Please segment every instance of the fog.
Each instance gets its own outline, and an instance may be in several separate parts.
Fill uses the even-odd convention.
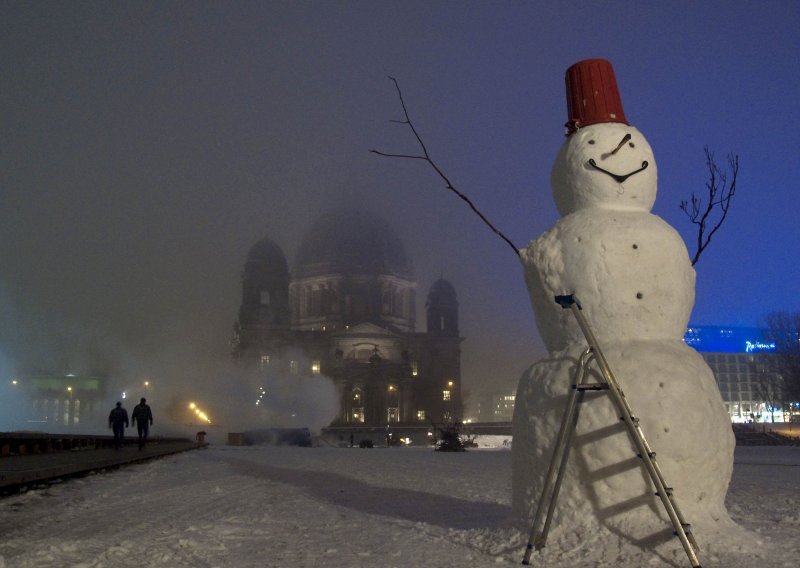
[[[798,4],[775,2],[755,12],[745,4],[674,5],[495,3],[240,2],[236,3],[39,3],[0,4],[0,63],[5,81],[0,96],[0,373],[5,390],[11,377],[39,370],[109,376],[108,410],[122,391],[152,379],[151,401],[159,421],[173,400],[204,399],[224,421],[232,402],[252,396],[253,381],[231,366],[229,343],[241,296],[239,277],[249,248],[266,234],[281,245],[291,265],[300,240],[318,216],[350,193],[382,212],[403,240],[417,275],[418,329],[424,329],[424,299],[432,283],[442,276],[453,282],[460,304],[463,380],[467,391],[513,391],[521,371],[543,354],[517,257],[421,161],[382,158],[368,150],[417,153],[415,138],[401,123],[402,109],[388,74],[398,79],[413,119],[438,165],[496,226],[522,247],[558,219],[549,190],[549,171],[561,143],[566,112],[563,76],[567,67],[580,59],[605,56],[614,64],[627,116],[652,142],[660,173],[656,213],[678,228],[691,248],[695,233],[677,205],[706,182],[703,147],[741,155],[740,189],[727,221],[698,266],[698,299],[692,321],[697,324],[758,325],[765,312],[798,308],[795,290],[800,273],[793,256],[800,244],[796,226],[798,165],[792,128],[800,119],[787,94],[796,91]],[[4,389],[2,416],[12,416]],[[325,386],[319,396],[322,410],[330,393]]]

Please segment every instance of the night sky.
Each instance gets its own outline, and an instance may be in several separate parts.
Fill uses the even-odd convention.
[[[727,222],[697,265],[697,297],[692,324],[757,326],[768,311],[799,309],[799,252],[800,2],[752,2],[460,2],[1,2],[0,17],[0,369],[4,378],[30,367],[87,372],[105,367],[130,377],[150,376],[161,382],[209,384],[222,380],[212,361],[226,359],[241,292],[239,277],[248,249],[266,234],[282,245],[290,262],[311,221],[349,194],[382,210],[404,240],[418,279],[418,329],[424,329],[424,301],[431,284],[442,276],[454,283],[460,302],[464,381],[472,392],[495,386],[511,391],[523,369],[543,354],[518,258],[424,163],[376,156],[368,151],[416,152],[410,131],[390,121],[403,115],[390,75],[398,79],[413,119],[437,163],[480,210],[521,248],[558,220],[549,187],[550,167],[563,139],[566,111],[564,71],[578,60],[602,56],[613,63],[628,120],[645,134],[654,149],[660,176],[655,212],[677,229],[694,252],[694,230],[678,207],[694,191],[702,194],[707,177],[703,149],[707,144],[723,167],[730,151],[741,157],[738,191]]]

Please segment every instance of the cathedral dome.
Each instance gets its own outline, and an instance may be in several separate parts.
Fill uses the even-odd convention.
[[[453,285],[448,281],[444,279],[438,279],[431,287],[427,300],[428,304],[447,305],[458,305],[456,291]]]
[[[408,279],[413,278],[412,264],[400,239],[388,223],[374,212],[359,207],[347,207],[320,216],[302,241],[296,258],[294,276],[305,277],[336,273],[349,275],[364,274],[392,275]]]
[[[269,267],[273,272],[277,270],[282,273],[287,273],[288,271],[286,258],[280,246],[266,236],[252,246],[247,256],[246,266],[260,266]]]

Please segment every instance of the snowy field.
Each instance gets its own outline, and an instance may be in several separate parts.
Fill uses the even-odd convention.
[[[460,454],[437,453],[423,448],[357,449],[274,447],[212,447],[0,498],[0,568],[204,567],[434,567],[519,565],[527,538],[509,527],[511,452],[507,449],[476,449]],[[800,447],[739,447],[727,504],[735,520],[758,535],[759,544],[734,553],[703,555],[703,567],[796,566],[800,553]],[[627,551],[601,551],[602,543],[594,542],[566,553],[534,557],[534,565],[553,567],[598,566],[661,566],[665,561]],[[677,566],[689,566],[684,555]]]

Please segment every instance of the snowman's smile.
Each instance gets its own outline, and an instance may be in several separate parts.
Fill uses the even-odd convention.
[[[642,167],[627,174],[619,175],[621,174],[615,174],[598,166],[594,159],[589,159],[588,164],[595,169],[610,176],[619,183],[622,183],[630,177],[644,170],[648,167],[649,163],[646,161],[642,161]]]

